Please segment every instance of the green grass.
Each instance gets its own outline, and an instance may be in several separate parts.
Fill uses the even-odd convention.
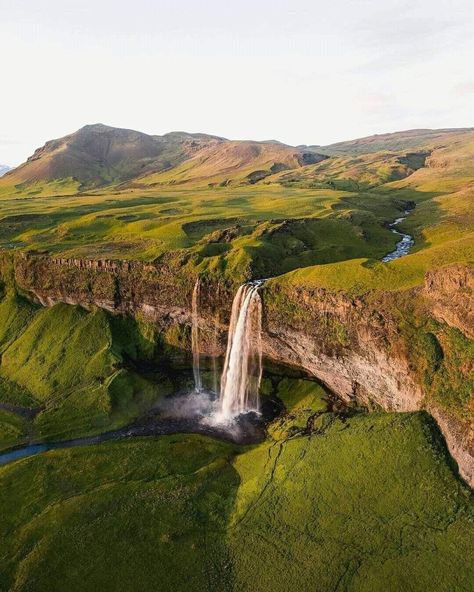
[[[434,330],[431,349],[431,367],[427,369],[425,380],[426,389],[429,396],[445,409],[450,411],[453,415],[472,422],[473,415],[472,408],[472,394],[474,390],[474,374],[473,370],[474,350],[474,341],[467,338],[459,330],[444,326],[438,326]]]
[[[472,265],[474,261],[474,237],[468,237],[449,244],[449,248],[435,248],[426,250],[419,254],[408,255],[404,257],[388,263],[383,263],[370,259],[354,259],[333,264],[314,266],[293,271],[272,281],[283,285],[294,286],[319,287],[335,291],[346,291],[352,294],[362,294],[368,291],[379,291],[408,289],[422,284],[426,273],[433,269],[438,269],[450,264],[459,263]]]
[[[203,272],[229,277],[236,281],[251,277],[269,277],[301,269],[295,279],[321,283],[330,287],[360,286],[360,291],[380,284],[388,289],[419,284],[427,270],[452,262],[465,262],[473,259],[472,228],[472,192],[466,188],[474,177],[468,160],[460,175],[455,167],[440,169],[420,169],[402,181],[389,182],[370,189],[355,185],[338,189],[331,187],[285,187],[278,183],[241,187],[213,189],[178,189],[170,187],[98,191],[73,197],[60,195],[30,197],[7,194],[0,198],[0,248],[47,252],[69,256],[151,260],[171,252],[179,258],[184,252],[192,255],[187,264],[190,273]],[[415,235],[416,245],[410,257],[378,268],[375,261],[394,248],[397,238],[383,224],[396,218],[407,201],[417,202],[417,208],[401,228]],[[345,282],[331,280],[331,275],[347,278]],[[326,161],[318,167],[329,166]]]
[[[38,308],[19,296],[8,291],[0,303],[0,350],[2,354],[0,365],[0,401],[40,411],[30,427],[32,438],[37,439],[62,439],[96,433],[123,426],[144,413],[159,399],[173,390],[173,385],[164,372],[155,372],[153,376],[145,376],[133,368],[134,363],[160,359],[158,366],[166,360],[154,327],[144,322],[125,317],[115,317],[100,309],[89,311],[76,306],[58,304],[50,308]],[[5,432],[9,433],[9,443],[15,444],[14,432],[5,418]],[[18,432],[18,442],[22,442],[22,433]]]
[[[238,282],[251,277],[270,277],[298,270],[292,279],[337,289],[369,290],[380,285],[384,289],[396,289],[420,284],[426,271],[454,262],[473,261],[472,230],[473,226],[474,134],[472,130],[419,130],[375,137],[328,147],[331,158],[318,163],[276,173],[253,185],[238,186],[248,173],[271,164],[233,160],[232,185],[208,187],[214,176],[222,181],[227,173],[219,167],[228,161],[192,159],[140,182],[85,191],[68,179],[58,180],[42,187],[2,185],[0,197],[0,248],[43,252],[88,258],[117,258],[151,260],[165,256],[181,262],[190,274],[208,273]],[[401,227],[415,236],[416,244],[409,258],[379,268],[376,262],[393,249],[397,238],[384,226],[398,215],[408,202],[416,203],[417,208]],[[279,148],[268,146],[261,156],[266,158]],[[240,148],[237,142],[230,153]]]
[[[341,417],[332,412],[325,391],[313,381],[268,373],[263,392],[278,396],[287,410],[269,426],[268,439],[258,446],[242,448],[191,435],[116,442],[93,447],[58,450],[0,467],[0,591],[30,592],[162,590],[260,592],[407,590],[411,592],[469,590],[474,580],[473,561],[474,512],[471,494],[456,475],[437,429],[427,414],[362,414],[349,410]],[[426,133],[416,140],[410,135],[376,139],[369,144],[336,146],[337,158],[290,173],[281,172],[253,186],[210,188],[201,185],[111,188],[83,193],[71,178],[39,186],[0,189],[0,248],[94,258],[182,261],[188,274],[209,274],[240,282],[250,277],[278,276],[265,289],[308,286],[359,294],[369,291],[403,290],[422,284],[426,272],[455,262],[474,264],[472,133],[441,137]],[[131,422],[188,378],[167,375],[165,367],[190,336],[174,325],[161,335],[147,322],[61,304],[42,310],[14,292],[8,267],[0,301],[0,401],[40,411],[33,421],[0,409],[0,449],[22,443],[25,439],[56,440],[103,432]],[[412,303],[401,311],[396,325],[427,398],[461,419],[468,418],[472,383],[472,343],[457,331],[420,315],[413,319]],[[396,217],[409,201],[418,206],[400,228],[414,235],[417,241],[411,255],[385,265],[379,260],[398,240],[384,225]],[[328,316],[318,329],[335,348],[348,346],[348,330]],[[432,149],[429,166],[417,170],[421,160],[386,151],[414,149]],[[187,165],[147,180],[151,183],[188,175]]]
[[[177,436],[147,441],[122,442],[104,446],[56,451],[0,469],[0,502],[3,519],[0,524],[2,542],[0,580],[0,589],[59,591],[108,590],[228,590],[227,556],[224,542],[225,528],[238,482],[236,472],[228,462],[232,450],[227,445],[196,437]]]
[[[187,264],[190,273],[205,272],[229,277],[237,281],[250,277],[267,277],[297,270],[296,281],[307,280],[339,289],[360,285],[360,290],[371,289],[379,284],[388,289],[419,284],[427,270],[452,262],[465,262],[473,259],[471,194],[463,191],[452,193],[448,174],[427,192],[426,182],[414,179],[427,174],[421,169],[409,178],[412,185],[390,183],[372,190],[351,190],[285,188],[278,184],[226,189],[191,189],[129,190],[111,194],[107,192],[76,196],[26,197],[7,196],[0,199],[0,247],[90,258],[120,258],[150,260],[170,252],[180,257],[183,252],[189,252],[192,258]],[[411,257],[378,267],[376,261],[393,249],[397,238],[382,225],[398,216],[403,202],[415,201],[418,207],[401,228],[416,235],[416,245]],[[231,228],[231,239],[221,231]],[[346,279],[334,282],[332,276]],[[22,216],[16,214],[21,204]],[[291,221],[282,225],[281,220]]]
[[[278,398],[282,401],[286,409],[290,411],[308,410],[317,411],[325,411],[327,408],[327,395],[319,383],[304,379],[283,378],[278,384],[277,394]]]
[[[241,449],[198,436],[178,436],[128,441],[50,452],[0,468],[0,536],[2,540],[0,590],[40,592],[96,590],[127,591],[155,589],[166,591],[266,592],[348,590],[355,591],[394,590],[446,592],[469,589],[473,576],[473,507],[469,492],[452,472],[437,432],[425,414],[372,414],[331,421],[325,429],[312,435],[272,440],[251,448]],[[295,395],[301,402],[308,395]]]
[[[89,313],[81,308],[59,303],[56,307],[39,310],[27,329],[5,351],[2,358],[1,371],[3,376],[29,390],[41,402],[59,390],[69,390],[81,384],[94,383],[112,374],[117,361],[111,352],[111,339],[107,315],[104,311],[99,310]]]
[[[423,415],[375,415],[357,416],[344,423],[334,422],[322,436],[295,438],[279,444],[265,444],[237,458],[235,465],[241,480],[229,538],[239,591],[336,590],[372,591],[377,590],[468,590],[474,574],[468,558],[472,557],[473,515],[468,492],[456,482],[447,465],[443,451],[433,439],[429,423]]]
[[[27,422],[22,417],[15,413],[0,409],[0,450],[6,449],[19,444],[26,442],[28,427]]]

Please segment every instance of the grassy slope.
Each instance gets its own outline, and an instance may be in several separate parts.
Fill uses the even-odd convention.
[[[32,195],[44,192],[41,186],[46,185],[45,191],[50,192],[55,184],[62,194],[68,191],[68,185],[76,185],[77,189],[84,190],[99,186],[117,184],[152,171],[159,171],[177,165],[200,149],[221,142],[221,139],[203,134],[189,134],[178,132],[171,133],[164,136],[152,136],[132,130],[115,128],[99,124],[87,125],[73,133],[61,138],[49,141],[42,147],[35,151],[34,155],[0,181],[0,193],[4,190]],[[62,188],[61,181],[67,186]]]
[[[467,489],[453,476],[437,434],[424,414],[355,416],[344,423],[330,420],[322,433],[270,441],[250,449],[239,450],[201,437],[179,436],[117,443],[51,452],[0,468],[0,490],[2,557],[0,588],[20,591],[99,590],[227,591],[348,590],[354,591],[397,590],[445,592],[468,590],[474,576],[472,569],[473,506]]]
[[[412,233],[417,241],[411,254],[396,261],[385,264],[363,259],[354,259],[331,265],[311,267],[295,271],[280,280],[284,282],[297,285],[305,284],[323,286],[333,289],[342,289],[360,293],[370,289],[381,289],[386,290],[410,287],[421,283],[427,270],[437,268],[452,263],[474,263],[473,203],[474,197],[474,133],[465,133],[444,147],[434,150],[428,161],[429,167],[420,169],[408,178],[373,189],[372,194],[390,196],[418,203],[416,209],[399,228],[403,231]]]
[[[425,414],[353,416],[344,423],[327,413],[315,417],[312,437],[301,434],[311,413],[325,411],[323,394],[311,385],[300,384],[295,391],[283,381],[278,390],[291,412],[272,426],[270,440],[252,449],[240,450],[201,438],[183,436],[56,451],[0,468],[0,538],[0,590],[188,590],[356,590],[469,591],[472,581],[473,509],[468,490],[454,477],[436,431]],[[472,261],[472,143],[468,134],[433,152],[433,168],[419,170],[408,178],[372,190],[352,191],[260,185],[244,188],[207,190],[141,189],[65,197],[58,188],[47,187],[43,196],[5,193],[1,196],[0,244],[90,256],[153,258],[171,249],[193,249],[196,267],[238,274],[288,271],[303,264],[309,267],[286,275],[277,281],[323,285],[360,292],[370,288],[402,288],[420,283],[426,270],[454,261]],[[1,399],[27,406],[46,405],[32,427],[4,410],[0,414],[0,446],[22,441],[33,426],[37,435],[55,438],[100,431],[127,421],[168,389],[116,366],[129,356],[152,356],[150,342],[139,326],[116,325],[107,314],[61,306],[42,312],[10,293],[0,302]],[[429,388],[450,407],[462,408],[469,393],[462,375],[449,369],[461,367],[470,347],[460,335],[447,329],[438,335],[451,362],[440,368]],[[416,200],[417,210],[403,225],[417,236],[416,253],[388,265],[369,260],[394,244],[394,237],[379,224],[395,216],[394,202]],[[213,232],[240,223],[241,227],[230,245],[212,238]],[[310,217],[310,221],[281,232],[269,219]],[[80,360],[76,351],[88,352]]]
[[[0,303],[0,350],[2,354],[0,366],[0,398],[3,403],[41,410],[30,429],[32,438],[59,439],[100,432],[124,425],[145,411],[159,398],[171,390],[170,380],[158,372],[152,381],[127,368],[127,359],[153,359],[157,351],[155,336],[149,333],[151,328],[132,320],[112,317],[103,310],[86,311],[78,307],[62,304],[47,309],[37,308],[17,295],[8,292]],[[1,418],[0,445],[5,447],[12,444],[23,440],[25,428],[4,413]]]
[[[12,447],[13,446],[26,443],[28,434],[28,428],[27,421],[17,414],[6,410],[0,409],[0,450]]]
[[[404,178],[412,174],[416,170],[423,165],[425,159],[423,153],[408,154],[404,151],[396,152],[385,152],[381,151],[375,153],[345,156],[334,156],[315,165],[309,165],[293,171],[280,173],[265,180],[278,182],[288,187],[295,187],[338,189],[353,191],[359,191]]]
[[[354,256],[380,256],[393,248],[396,241],[394,235],[382,227],[382,221],[395,218],[398,212],[390,196],[368,197],[342,191],[324,190],[287,189],[278,185],[259,187],[194,191],[161,190],[157,192],[133,190],[112,196],[108,193],[91,196],[45,198],[37,197],[21,201],[13,197],[1,199],[0,208],[5,216],[0,221],[0,246],[32,250],[46,250],[68,256],[152,259],[170,251],[186,249],[193,253],[193,270],[209,270],[241,278],[250,274],[267,276],[282,273],[300,266],[331,262]],[[263,222],[292,218],[302,220],[288,232],[276,231],[277,227]],[[215,238],[216,231],[240,225],[237,235],[231,240]],[[24,214],[17,215],[20,205]]]
[[[278,164],[289,169],[299,167],[297,156],[298,151],[292,147],[277,143],[262,143],[247,141],[229,141],[222,145],[205,148],[195,156],[170,170],[138,178],[138,182],[143,185],[191,184],[195,187],[202,187],[206,188],[210,185],[221,185],[245,183],[251,174],[259,171],[267,175],[271,173],[273,165]]]
[[[445,129],[416,129],[384,134],[378,134],[354,140],[336,143],[329,146],[320,147],[322,153],[330,155],[351,155],[368,154],[383,151],[402,151],[415,150],[436,145],[442,145],[448,143],[454,138],[472,133],[474,128],[447,128]]]
[[[474,574],[464,561],[473,553],[469,541],[472,536],[472,506],[468,505],[467,492],[457,485],[444,461],[442,452],[433,442],[429,427],[422,416],[373,415],[354,417],[345,424],[335,423],[320,437],[291,439],[282,445],[264,445],[238,458],[236,464],[241,480],[230,538],[240,590],[358,590],[467,590]],[[261,569],[261,557],[265,557],[265,569]]]
[[[150,441],[121,442],[113,445],[54,452],[40,457],[33,462],[19,463],[0,469],[2,520],[0,524],[2,542],[0,580],[0,589],[59,591],[108,590],[226,590],[226,551],[224,547],[225,526],[238,480],[236,472],[226,460],[230,453],[228,446],[200,438],[180,436]]]

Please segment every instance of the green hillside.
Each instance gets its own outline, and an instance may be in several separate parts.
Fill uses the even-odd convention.
[[[165,362],[165,353],[153,328],[131,319],[114,317],[102,310],[85,311],[83,308],[62,304],[46,309],[34,306],[28,301],[13,293],[7,292],[0,303],[0,448],[7,448],[30,440],[62,439],[99,433],[123,426],[144,413],[161,398],[175,388],[158,363],[156,371],[146,376],[134,369],[134,360],[148,361],[158,359]],[[27,418],[8,412],[10,406],[30,412]],[[2,403],[8,406],[2,410]]]
[[[35,442],[54,442],[99,434],[156,418],[156,407],[168,395],[192,391],[190,292],[197,276],[216,293],[217,307],[239,283],[256,278],[269,278],[262,292],[264,315],[276,317],[275,348],[292,330],[295,350],[300,335],[310,356],[322,351],[337,372],[364,370],[346,378],[355,400],[345,404],[297,368],[265,364],[260,394],[265,405],[266,430],[258,444],[247,447],[189,433],[147,438],[131,436],[103,444],[56,449],[0,466],[0,592],[166,591],[241,592],[376,592],[448,592],[470,590],[474,579],[474,514],[471,490],[461,479],[436,423],[427,412],[385,413],[358,393],[387,367],[384,355],[395,355],[399,372],[384,409],[436,409],[462,429],[472,421],[472,339],[432,315],[420,290],[403,291],[423,284],[426,272],[454,263],[474,265],[474,130],[412,130],[319,147],[294,147],[274,142],[231,141],[215,136],[177,132],[158,137],[96,124],[44,145],[24,164],[0,179],[0,251],[4,251],[0,292],[0,451]],[[64,278],[46,257],[22,257],[21,253],[77,258],[151,261],[160,266],[121,266],[119,275],[101,273],[104,266],[63,265]],[[309,332],[292,325],[303,299],[313,299],[315,287],[328,292]],[[407,216],[397,228],[415,238],[410,254],[385,264],[381,260],[401,239],[389,226],[395,219]],[[209,338],[214,319],[214,344],[225,334],[227,320],[202,305],[201,338]],[[420,387],[423,401],[399,407],[389,398],[402,393],[406,373],[409,397]],[[351,308],[355,327],[343,326],[335,313]],[[462,432],[456,440],[463,455],[470,445]],[[47,301],[82,302],[86,308],[64,303],[41,307]],[[362,340],[352,352],[348,329]],[[69,287],[94,298],[70,298]],[[160,318],[155,324],[145,315],[145,306]],[[166,291],[167,300],[141,298]],[[202,372],[207,381],[209,360],[202,358]],[[284,305],[283,292],[293,295],[285,312]],[[374,318],[374,333],[364,331]],[[362,349],[373,338],[368,356]],[[359,407],[361,399],[375,412]]]

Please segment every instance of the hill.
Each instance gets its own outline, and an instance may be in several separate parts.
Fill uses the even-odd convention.
[[[103,186],[116,186],[133,180],[135,185],[178,184],[189,183],[211,185],[227,185],[232,182],[254,183],[278,171],[296,168],[306,164],[314,163],[328,157],[315,154],[312,149],[299,149],[274,141],[257,142],[251,141],[231,141],[215,136],[182,132],[172,132],[161,136],[149,135],[136,131],[97,124],[86,126],[77,131],[62,138],[49,141],[35,152],[26,162],[7,174],[1,183],[0,188],[7,192],[43,189],[45,183],[53,193],[75,193]]]
[[[113,187],[120,190],[137,189],[152,189],[161,186],[182,186],[202,189],[273,183],[316,189],[360,190],[404,179],[419,169],[432,164],[431,154],[473,137],[473,128],[430,130],[413,130],[373,136],[326,146],[290,146],[277,141],[235,141],[212,135],[174,132],[159,136],[96,124],[86,126],[68,136],[48,142],[17,168],[8,172],[0,182],[0,194],[55,195],[75,194],[105,187]]]
[[[239,281],[253,277],[269,277],[300,269],[289,281],[333,283],[333,275],[342,286],[355,282],[361,291],[384,282],[386,266],[366,266],[364,258],[379,260],[394,248],[397,238],[387,227],[409,203],[417,207],[401,228],[415,236],[413,253],[393,263],[397,287],[422,282],[425,271],[448,263],[472,261],[472,207],[474,175],[474,130],[415,130],[372,137],[386,148],[373,153],[374,143],[368,139],[346,143],[346,150],[368,150],[358,154],[337,154],[323,158],[314,147],[292,147],[276,142],[229,141],[219,137],[177,132],[158,137],[101,126],[88,126],[69,136],[47,143],[29,161],[0,180],[0,248],[57,253],[70,257],[152,260],[164,256],[187,263],[188,271],[212,272]],[[107,175],[114,183],[93,188],[96,184],[105,183]],[[53,176],[76,173],[76,179]],[[60,169],[65,163],[78,169]]]
[[[473,494],[461,481],[456,467],[471,486],[474,481],[473,408],[473,270],[474,130],[414,130],[348,142],[334,148],[292,147],[276,142],[235,141],[180,132],[159,136],[89,125],[73,135],[49,143],[0,183],[0,450],[26,443],[88,438],[119,429],[128,436],[121,441],[56,449],[0,467],[2,563],[0,590],[30,591],[135,590],[281,591],[326,590],[468,590],[472,581]],[[156,417],[157,404],[170,394],[191,392],[193,326],[197,322],[203,385],[217,380],[226,343],[233,296],[239,282],[267,277],[262,288],[262,352],[265,361],[261,395],[277,411],[262,442],[248,447],[186,434],[133,439],[131,430],[144,436]],[[400,217],[399,229],[415,238],[409,254],[391,262],[382,261],[399,240],[390,227]]]
[[[69,179],[78,183],[78,189],[119,183],[150,171],[156,172],[175,166],[206,146],[223,142],[222,138],[201,134],[190,134],[182,132],[169,133],[163,136],[152,136],[132,130],[114,128],[100,124],[87,125],[76,132],[59,139],[49,141],[42,147],[37,149],[29,159],[6,176],[2,183],[12,185],[29,185]]]
[[[190,183],[212,187],[219,186],[227,186],[231,184],[254,184],[276,173],[283,171],[297,169],[307,164],[313,164],[327,158],[310,150],[303,150],[276,142],[234,141],[229,141],[221,144],[208,146],[180,165],[167,171],[144,177],[139,180],[143,185],[158,184],[183,184]]]
[[[316,149],[323,153],[328,155],[349,154],[365,154],[382,151],[392,151],[420,149],[450,141],[454,135],[455,136],[466,133],[473,132],[474,128],[448,128],[444,129],[415,129],[391,133],[381,134],[377,134],[363,138],[335,143],[327,146],[310,146],[309,149]]]

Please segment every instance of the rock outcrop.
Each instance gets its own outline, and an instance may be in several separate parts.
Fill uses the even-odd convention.
[[[474,274],[472,266],[453,265],[436,272],[429,272],[426,276],[424,287],[424,293],[431,305],[431,310],[434,317],[458,329],[471,339],[474,339]]]

